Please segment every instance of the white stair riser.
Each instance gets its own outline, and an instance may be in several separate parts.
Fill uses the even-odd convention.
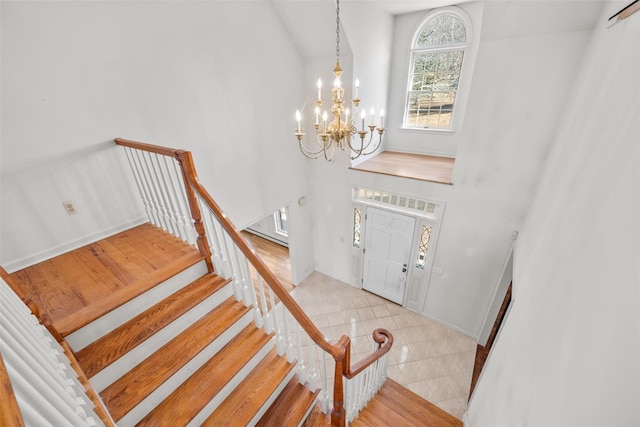
[[[118,427],[124,427],[133,426],[136,424],[157,406],[196,371],[217,353],[248,325],[253,321],[251,312],[248,312],[237,321],[209,345],[164,383],[122,418],[118,423]]]
[[[233,391],[258,364],[264,360],[264,359],[274,347],[274,340],[272,337],[256,354],[225,386],[201,411],[192,421],[186,425],[189,427],[199,427],[215,410]]]
[[[207,298],[165,327],[160,330],[145,341],[117,360],[90,379],[90,381],[96,390],[100,392],[151,355],[196,322],[205,315],[231,296],[233,294],[231,284],[228,284]],[[246,326],[252,318],[245,315],[241,320],[244,321],[244,317],[248,317],[249,320],[242,327]]]
[[[207,273],[206,264],[201,261],[130,301],[115,309],[66,337],[66,340],[74,351],[78,351],[134,317],[195,280]]]

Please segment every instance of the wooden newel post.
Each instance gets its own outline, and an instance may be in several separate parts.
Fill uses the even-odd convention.
[[[194,227],[197,234],[197,243],[200,253],[204,258],[209,272],[214,272],[214,268],[211,255],[212,255],[206,235],[205,227],[202,220],[202,216],[197,197],[190,183],[191,180],[197,180],[197,176],[195,171],[195,167],[190,151],[177,150],[175,157],[181,168],[186,193],[192,218],[194,222]]]
[[[349,370],[350,360],[350,338],[347,336],[342,336],[336,346],[342,350],[340,356],[334,356],[335,363],[333,408],[331,414],[331,425],[342,427],[346,426],[346,412],[344,406],[344,386],[343,382],[345,373]]]
[[[333,408],[331,414],[331,425],[343,427],[346,425],[346,416],[344,406],[343,378],[342,373],[342,368],[343,360],[338,360],[336,357],[335,362]]]

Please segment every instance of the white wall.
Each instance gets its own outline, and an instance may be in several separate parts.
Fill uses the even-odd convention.
[[[307,173],[291,135],[292,125],[287,119],[303,101],[303,61],[269,2],[66,2],[48,1],[44,2],[2,2],[2,243],[1,264],[18,266],[38,254],[47,254],[82,243],[85,236],[107,234],[138,220],[141,211],[123,176],[129,173],[110,144],[115,136],[192,150],[201,180],[239,228],[308,193]],[[311,244],[300,246],[301,271],[310,271],[313,267]],[[60,202],[72,199],[78,206],[79,214],[67,217]],[[291,214],[302,222],[310,222],[311,210],[297,206]]]
[[[576,88],[564,113],[535,199],[516,247],[514,270],[514,303],[485,367],[468,411],[468,426],[633,426],[640,422],[637,405],[640,394],[640,256],[638,214],[640,210],[640,144],[640,49],[640,12],[610,29],[606,29],[608,17],[626,4],[612,1],[599,17],[597,28],[587,50],[587,57],[576,77]]]
[[[523,35],[519,36],[497,1],[485,4],[482,26],[493,29],[481,40],[464,124],[460,132],[453,186],[435,184],[346,170],[346,164],[316,164],[311,172],[313,193],[317,201],[314,228],[316,269],[347,282],[350,277],[350,188],[352,184],[446,202],[446,207],[434,265],[444,270],[441,275],[432,274],[424,313],[474,337],[478,336],[511,243],[512,232],[520,229],[537,182],[537,177],[573,82],[590,35],[588,30],[575,31],[575,25],[582,27],[587,24],[571,24],[569,15],[565,26],[569,30],[541,25],[537,34],[531,34],[528,27],[523,27]],[[525,21],[531,7],[528,3],[517,2],[509,17]],[[395,35],[404,34],[406,19],[396,18]],[[410,15],[416,26],[423,14],[415,13]],[[553,11],[553,4],[545,4],[547,13]],[[586,5],[586,14],[594,11]]]

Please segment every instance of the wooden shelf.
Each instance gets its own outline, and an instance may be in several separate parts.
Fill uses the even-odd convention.
[[[455,160],[456,159],[445,157],[388,151],[385,151],[349,169],[353,170],[381,174],[449,185],[453,185],[452,177]]]

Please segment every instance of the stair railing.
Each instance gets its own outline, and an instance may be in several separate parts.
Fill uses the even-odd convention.
[[[330,342],[304,312],[246,241],[199,181],[191,153],[187,151],[167,148],[118,138],[115,143],[124,147],[149,218],[152,223],[196,246],[208,261],[209,270],[223,277],[232,279],[234,296],[248,307],[252,306],[256,325],[275,335],[275,345],[280,355],[286,356],[290,362],[297,361],[296,370],[301,384],[308,383],[311,389],[321,388],[319,399],[325,413],[331,412],[331,425],[346,426],[377,392],[386,380],[389,352],[393,342],[393,336],[385,329],[377,329],[373,332],[374,348],[372,353],[352,366],[350,360],[351,346],[349,336],[343,336],[336,342]],[[327,353],[333,360],[333,387],[329,386]]]
[[[78,370],[77,362],[65,341],[58,342],[59,337],[42,324],[43,315],[39,320],[37,308],[23,290],[13,282],[4,269],[0,267],[0,408],[0,425],[5,426],[40,425],[57,425],[116,426],[86,379]]]

